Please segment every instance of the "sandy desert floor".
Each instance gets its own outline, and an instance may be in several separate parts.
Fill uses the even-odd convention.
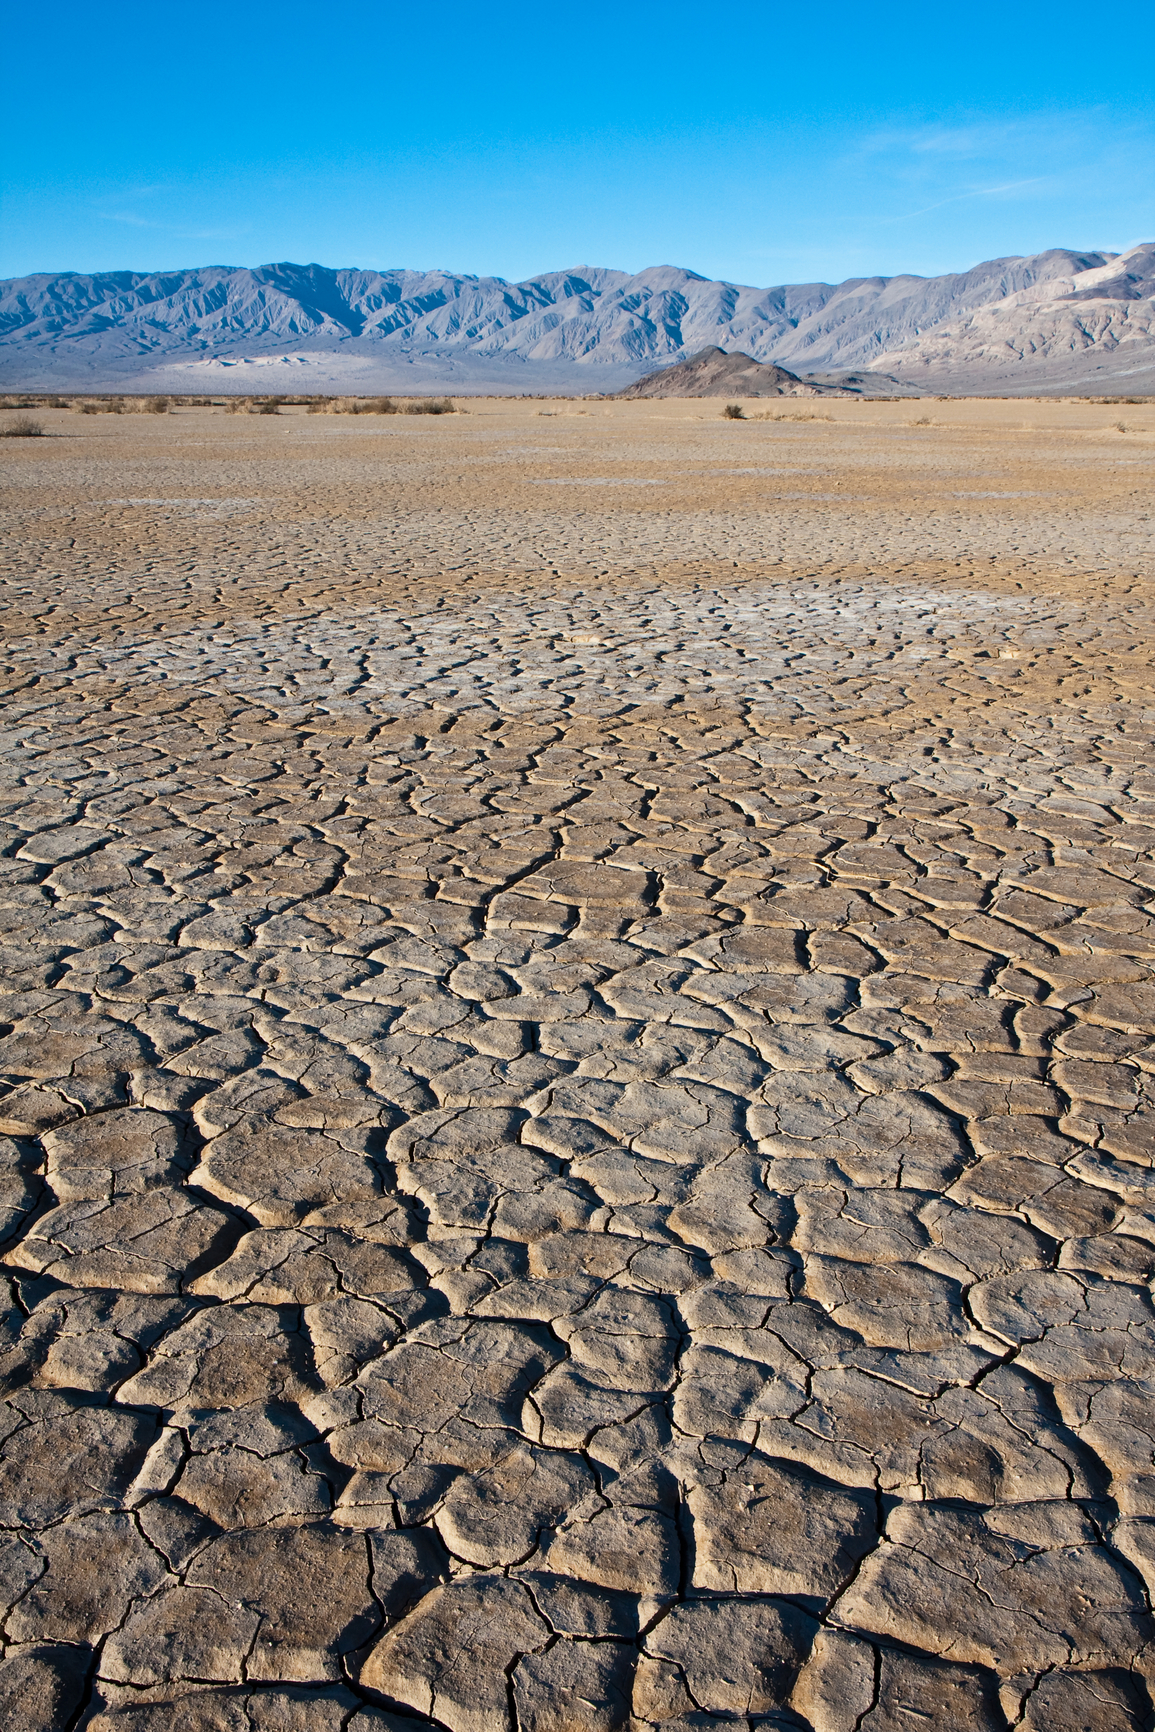
[[[457,417],[43,414],[49,438],[0,442],[5,534],[0,1153],[7,1309],[0,1422],[1,1719],[17,1732],[417,1732],[746,1732],[751,1729],[1123,1732],[1150,1724],[1155,1684],[1155,971],[1155,406],[953,402],[748,405],[785,418],[726,422],[717,403],[473,402]]]

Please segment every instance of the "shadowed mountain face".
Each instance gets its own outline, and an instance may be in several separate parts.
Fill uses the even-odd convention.
[[[762,365],[747,354],[726,352],[712,345],[674,366],[656,369],[618,394],[626,398],[739,396],[748,397],[815,396],[822,388],[806,384],[788,370],[772,365]]]
[[[286,263],[254,268],[211,267],[174,272],[39,275],[0,283],[0,381],[7,385],[235,390],[404,388],[453,383],[458,389],[614,390],[652,369],[715,346],[802,374],[867,367],[902,373],[908,359],[915,378],[951,372],[957,389],[977,389],[1013,357],[1026,387],[1080,372],[1090,378],[1119,366],[1117,350],[1151,363],[1155,248],[1147,246],[1119,255],[1060,250],[986,262],[967,272],[929,279],[907,276],[756,288],[709,280],[677,267],[654,267],[636,274],[584,266],[519,283],[440,272],[339,270]],[[994,313],[1001,322],[994,358],[956,335]],[[1016,333],[1057,303],[1066,307],[1051,336],[1018,345]],[[949,355],[933,345],[943,331],[953,334]],[[1106,313],[1089,319],[1077,310],[1088,301]]]

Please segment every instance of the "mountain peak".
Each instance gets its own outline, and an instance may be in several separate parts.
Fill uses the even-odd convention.
[[[743,352],[727,352],[711,344],[677,364],[650,372],[617,394],[625,398],[677,397],[682,398],[733,396],[746,398],[820,395],[824,388],[805,383],[794,374],[778,366],[762,364]]]

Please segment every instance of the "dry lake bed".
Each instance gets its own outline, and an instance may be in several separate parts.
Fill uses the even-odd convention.
[[[4,1324],[0,1421],[0,1720],[13,1732],[741,1732],[778,1727],[819,1732],[1124,1732],[1150,1726],[1155,1673],[1155,939],[1155,405],[1014,402],[774,403],[727,422],[717,402],[471,401],[459,416],[42,413],[47,437],[0,445],[5,531],[0,1051]]]

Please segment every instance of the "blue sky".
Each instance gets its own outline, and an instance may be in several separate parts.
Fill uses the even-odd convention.
[[[632,270],[664,262],[751,284],[962,269],[984,258],[1060,246],[1117,250],[1155,235],[1155,18],[1150,7],[840,5],[786,11],[765,5],[596,7],[383,6],[358,10],[284,1],[275,8],[94,7],[61,0],[46,14],[24,6],[7,23],[0,275],[270,262],[449,269],[516,278],[588,262]]]

